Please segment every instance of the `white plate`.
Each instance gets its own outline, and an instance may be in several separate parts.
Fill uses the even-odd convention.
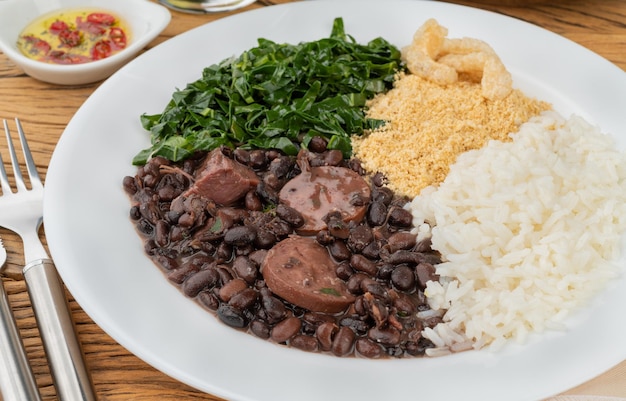
[[[418,27],[431,16],[449,29],[450,37],[466,36],[484,39],[492,45],[512,72],[517,87],[552,103],[563,114],[577,113],[617,137],[621,148],[626,142],[626,74],[614,65],[569,40],[524,22],[485,11],[437,2],[404,1],[370,2],[360,0],[303,2],[262,8],[216,21],[165,42],[124,67],[102,85],[77,112],[60,139],[48,170],[45,204],[45,228],[53,258],[70,292],[93,320],[122,345],[159,370],[200,390],[233,400],[273,401],[462,399],[467,400],[537,400],[571,388],[607,370],[626,358],[626,324],[622,309],[626,302],[626,279],[617,280],[587,308],[575,314],[569,330],[539,335],[524,346],[511,346],[498,353],[470,352],[434,359],[375,360],[345,359],[288,349],[228,328],[180,293],[144,255],[142,243],[128,217],[129,201],[122,189],[122,177],[136,173],[130,162],[135,153],[149,145],[148,135],[140,126],[139,115],[161,112],[174,90],[200,77],[202,68],[254,46],[258,37],[293,43],[329,36],[334,17],[344,17],[346,31],[362,43],[380,35],[399,46],[407,44]]]

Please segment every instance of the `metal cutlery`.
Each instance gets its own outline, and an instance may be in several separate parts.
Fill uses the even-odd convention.
[[[17,191],[13,192],[3,163],[0,156],[0,183],[2,191],[0,198],[0,225],[20,235],[24,245],[25,265],[23,273],[57,392],[58,399],[62,401],[96,400],[91,380],[84,361],[82,351],[76,334],[62,283],[51,260],[39,238],[38,232],[43,219],[42,206],[44,187],[39,177],[19,119],[15,118],[15,122],[20,139],[30,183],[29,190],[23,178],[7,121],[3,120]]]
[[[4,286],[0,282],[0,394],[4,400],[27,401],[37,401],[41,400],[37,385],[32,371],[30,367],[23,343],[12,312]],[[0,238],[0,274],[6,265],[7,253]]]

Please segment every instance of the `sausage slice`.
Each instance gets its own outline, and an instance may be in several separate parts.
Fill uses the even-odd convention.
[[[279,194],[279,201],[301,213],[305,220],[305,224],[297,228],[297,233],[304,235],[313,235],[327,227],[324,219],[330,212],[339,211],[344,221],[360,222],[365,215],[371,194],[370,188],[366,181],[358,174],[352,170],[344,167],[327,166],[312,167],[303,171],[284,185]]]
[[[246,166],[224,155],[218,147],[209,153],[203,163],[197,170],[193,186],[188,189],[184,195],[199,194],[219,204],[226,206],[232,205],[244,196],[247,192],[256,187],[260,180],[253,170]]]
[[[293,304],[312,311],[327,313],[336,313],[345,310],[354,300],[354,296],[349,293],[344,281],[337,277],[335,271],[337,264],[333,261],[325,247],[317,243],[313,238],[294,236],[280,242],[270,249],[262,265],[261,271],[268,287],[273,293]]]

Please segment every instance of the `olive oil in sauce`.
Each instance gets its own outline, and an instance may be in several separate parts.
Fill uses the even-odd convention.
[[[79,64],[103,59],[111,56],[126,48],[130,40],[130,32],[127,24],[118,16],[110,11],[80,8],[82,9],[68,9],[45,15],[31,22],[21,33],[17,42],[18,47],[23,54],[32,59],[54,64]]]

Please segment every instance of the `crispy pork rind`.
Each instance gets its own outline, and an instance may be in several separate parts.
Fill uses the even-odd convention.
[[[505,98],[512,91],[512,77],[493,49],[486,43],[478,39],[471,38],[451,39],[447,38],[448,30],[433,19],[429,19],[416,31],[411,44],[403,49],[402,54],[410,72],[414,74],[442,85],[452,84],[458,81],[461,77],[481,83],[483,97],[493,100]]]

